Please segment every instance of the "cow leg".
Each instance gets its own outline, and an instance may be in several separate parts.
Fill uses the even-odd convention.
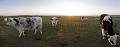
[[[37,28],[39,29],[41,34],[42,34],[42,25]]]
[[[118,39],[113,39],[113,42],[116,47],[116,40]]]
[[[21,37],[22,33],[22,31],[19,31],[19,37]]]
[[[103,39],[107,39],[104,37],[106,36],[105,31],[102,27],[102,33]]]
[[[42,34],[42,29],[40,29],[40,33]]]
[[[113,41],[110,40],[110,37],[108,40],[111,45],[113,45]]]
[[[24,30],[23,32],[23,36],[25,36]]]
[[[34,35],[36,35],[36,33],[38,30],[39,29],[35,29]]]
[[[116,47],[116,41],[113,41],[113,42]]]
[[[39,29],[35,29],[34,35],[36,35],[36,34],[38,30]],[[40,32],[42,35],[42,30],[40,28]]]

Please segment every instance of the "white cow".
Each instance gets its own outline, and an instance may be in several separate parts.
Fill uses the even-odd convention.
[[[41,32],[42,35],[42,18],[40,17],[29,17],[25,18],[22,17],[18,18],[8,18],[7,25],[14,26],[19,32],[19,37],[21,37],[22,33],[24,37],[25,36],[24,31],[25,30],[35,30],[34,35],[35,35],[38,30]]]
[[[51,20],[52,26],[57,26],[58,19],[56,18],[58,17],[52,17]]]

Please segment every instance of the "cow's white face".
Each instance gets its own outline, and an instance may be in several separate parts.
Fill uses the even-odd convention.
[[[16,23],[17,22],[12,19],[14,18],[9,18],[7,22],[7,25],[15,26]]]
[[[56,17],[54,17],[51,19],[52,25],[52,26],[56,26],[58,21]]]

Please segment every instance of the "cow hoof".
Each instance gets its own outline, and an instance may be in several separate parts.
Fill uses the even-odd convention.
[[[111,44],[111,46],[116,46],[112,44]]]
[[[20,38],[22,36],[19,35],[18,37]]]

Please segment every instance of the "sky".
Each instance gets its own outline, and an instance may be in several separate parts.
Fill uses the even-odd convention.
[[[109,14],[112,15],[120,15],[120,0],[0,0],[0,15],[76,15],[78,16],[83,15],[81,16],[85,15],[83,16],[88,15],[86,16],[91,15],[89,16],[94,15]]]

